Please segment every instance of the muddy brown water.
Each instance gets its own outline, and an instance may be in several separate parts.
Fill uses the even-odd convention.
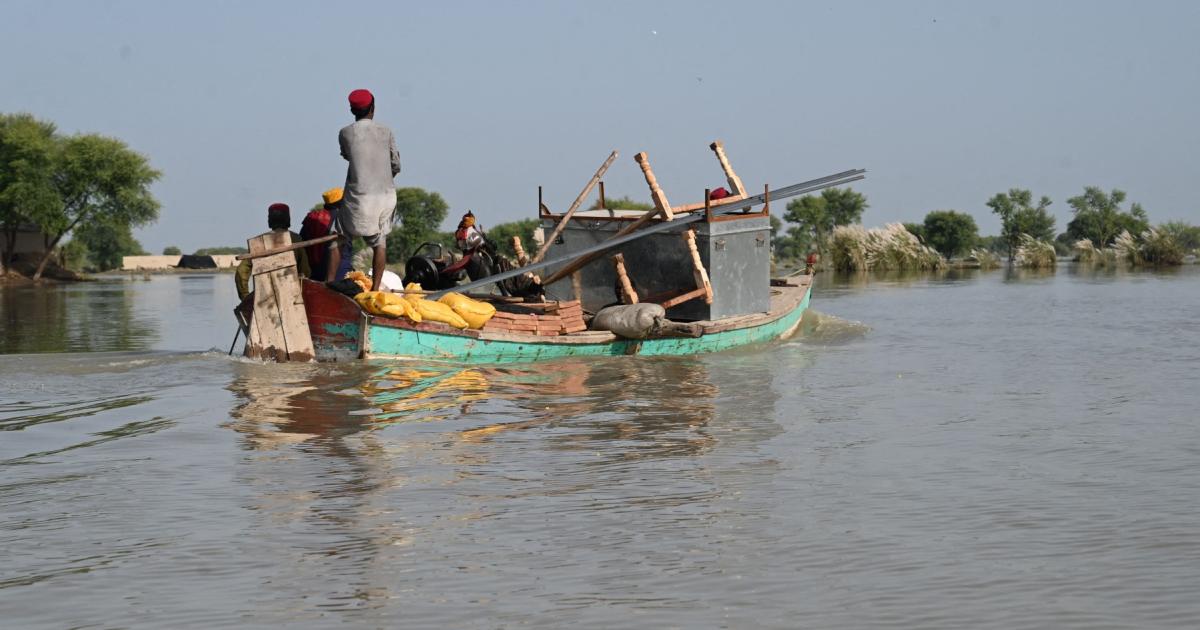
[[[634,357],[471,368],[419,363],[272,366],[228,357],[234,296],[231,276],[179,276],[0,291],[0,571],[0,622],[5,628],[246,627],[660,628],[1192,628],[1200,626],[1200,386],[1200,267],[1163,272],[1093,272],[1061,265],[1054,274],[964,273],[863,279],[819,277],[803,339],[710,356],[656,359]]]

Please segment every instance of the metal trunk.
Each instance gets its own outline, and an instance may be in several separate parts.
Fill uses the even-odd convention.
[[[640,299],[658,301],[655,297],[696,288],[691,261],[682,233],[689,227],[694,228],[700,255],[708,273],[713,292],[713,304],[706,304],[703,299],[695,299],[670,309],[667,314],[671,319],[687,321],[706,320],[768,311],[770,307],[770,218],[761,214],[745,215],[727,215],[651,235],[618,248],[602,259],[588,265],[581,270],[584,309],[593,311],[617,301],[615,289],[616,276],[610,256],[619,252],[623,254],[628,274]],[[577,252],[610,238],[629,221],[624,217],[577,217],[569,224],[554,247],[555,256]],[[550,286],[547,296],[559,299],[570,299],[573,295],[572,281],[568,277]],[[553,229],[555,219],[543,219],[543,228]]]

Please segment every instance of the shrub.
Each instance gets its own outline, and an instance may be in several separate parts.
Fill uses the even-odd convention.
[[[1176,235],[1170,230],[1160,226],[1152,228],[1143,233],[1140,254],[1142,261],[1146,264],[1157,266],[1166,266],[1181,265],[1185,256],[1185,252]]]
[[[1013,258],[1013,264],[1018,267],[1029,268],[1053,268],[1056,263],[1056,251],[1052,243],[1036,239],[1027,234],[1021,234],[1019,244]]]

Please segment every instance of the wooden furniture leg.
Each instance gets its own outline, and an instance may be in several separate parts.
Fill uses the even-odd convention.
[[[623,254],[618,253],[612,256],[617,277],[620,288],[621,298],[622,303],[627,304],[637,304],[639,300],[637,295],[628,276],[624,261]]]

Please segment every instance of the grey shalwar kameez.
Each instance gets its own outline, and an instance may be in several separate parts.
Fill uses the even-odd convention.
[[[386,235],[390,230],[396,205],[394,178],[402,169],[392,130],[367,118],[363,118],[341,129],[339,133],[339,142],[342,156],[349,162],[342,205],[337,214],[335,229],[342,235],[363,237],[369,247],[385,245]]]

